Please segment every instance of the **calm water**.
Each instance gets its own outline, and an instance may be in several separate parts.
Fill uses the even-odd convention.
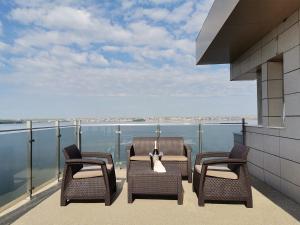
[[[26,193],[27,177],[27,164],[28,132],[24,131],[22,132],[10,132],[8,133],[0,132],[0,177],[1,181],[0,192],[0,207],[9,202]],[[160,137],[175,136],[180,136],[184,137],[185,143],[190,144],[193,150],[192,154],[193,162],[196,154],[200,151],[229,151],[233,145],[233,133],[237,133],[241,131],[241,125],[202,125],[202,143],[199,142],[199,125],[178,125],[160,124]],[[55,178],[57,172],[56,129],[33,130],[33,136],[36,142],[33,142],[33,186],[37,187],[51,179]],[[116,150],[118,146],[117,135],[118,125],[105,124],[107,125],[82,125],[82,151],[103,151],[110,152],[117,161],[117,154]],[[126,146],[131,143],[133,137],[156,137],[156,133],[157,125],[131,124],[120,125],[121,134],[120,135],[120,163],[126,163],[126,154],[125,150]],[[61,140],[60,147],[61,149],[76,142],[75,131],[75,127],[61,128]],[[19,128],[25,128],[27,124],[13,124],[5,125],[1,124],[0,130],[14,129]],[[53,124],[34,124],[34,127],[43,127],[53,125]],[[60,166],[63,167],[63,155],[60,151]]]

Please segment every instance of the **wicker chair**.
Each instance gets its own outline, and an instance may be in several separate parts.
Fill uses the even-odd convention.
[[[244,145],[236,144],[233,148],[230,153],[222,152],[215,152],[198,154],[195,162],[193,178],[193,190],[198,196],[198,206],[204,206],[204,202],[208,200],[211,201],[217,200],[218,201],[238,201],[246,203],[246,207],[251,208],[253,207],[251,186],[248,172],[247,163],[248,148]],[[216,158],[213,159],[205,160],[205,158]],[[217,158],[218,157],[224,157],[222,158]]]
[[[61,189],[61,206],[66,206],[67,202],[71,200],[104,200],[106,206],[111,205],[112,199],[116,192],[116,180],[115,171],[111,154],[107,153],[95,152],[80,152],[76,145],[71,145],[64,149],[65,162],[64,171]],[[100,158],[106,159],[107,163],[103,160],[99,159]]]
[[[188,178],[188,182],[191,183],[192,181],[191,158],[191,146],[184,144],[184,141],[182,137],[159,137],[158,143],[159,151],[163,152],[163,155],[161,159],[162,163],[167,166],[169,165],[178,167],[180,170],[183,178]],[[157,139],[153,137],[133,137],[133,143],[127,146],[127,172],[128,172],[132,164],[145,164],[149,163],[150,166],[150,160],[149,153],[153,151],[154,147],[154,141]]]

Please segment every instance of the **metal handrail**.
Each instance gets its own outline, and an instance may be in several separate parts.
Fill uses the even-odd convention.
[[[181,122],[175,123],[167,123],[168,122],[164,123],[126,123],[94,123],[88,124],[90,123],[82,124],[81,125],[81,126],[86,127],[90,126],[94,127],[101,126],[119,126],[117,125],[124,126],[153,126],[162,125],[160,126],[169,125],[184,125],[188,126],[193,125],[198,125],[199,123],[179,123]],[[211,123],[201,123],[203,125],[241,125],[244,123],[238,122],[222,122],[216,123],[218,122],[213,122]]]
[[[84,127],[91,126],[151,126],[156,126],[157,124],[158,123],[140,123],[134,124],[136,123],[114,123],[96,123],[94,124],[82,124],[80,125]],[[221,122],[217,123],[211,122],[213,123],[201,123],[203,125],[241,125],[244,123],[238,122]],[[18,128],[16,129],[12,129],[0,130],[0,133],[4,133],[20,131],[28,131],[31,129],[29,128]],[[159,123],[159,125],[163,125],[161,126],[168,125],[187,125],[185,126],[195,125],[195,126],[199,124],[200,123]],[[56,128],[56,126],[47,126],[43,127],[33,127],[32,130],[40,130]],[[60,125],[60,128],[63,128],[76,127],[76,125]]]
[[[0,130],[0,133],[14,132],[19,131],[28,131],[31,129],[29,128],[18,128],[16,129],[12,129]],[[49,126],[45,127],[36,127],[34,128],[33,126],[32,130],[42,130],[56,128],[56,126]],[[60,128],[76,127],[76,125],[62,125],[64,126],[60,126]]]

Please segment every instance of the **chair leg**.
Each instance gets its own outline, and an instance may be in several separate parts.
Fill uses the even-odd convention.
[[[245,205],[246,205],[247,208],[253,208],[253,201],[251,200],[247,200]]]
[[[178,192],[177,199],[178,197],[177,202],[178,205],[182,205],[183,203],[183,194],[181,190],[179,194]]]
[[[203,207],[205,203],[204,204],[204,200],[202,196],[201,198],[199,195],[198,200],[198,206],[199,206]]]
[[[60,206],[66,206],[67,204],[67,200],[63,197],[61,197]]]
[[[105,197],[105,206],[110,206],[111,204],[111,200],[110,196],[106,196],[108,197]]]
[[[188,177],[188,183],[192,183],[192,176],[190,174]]]

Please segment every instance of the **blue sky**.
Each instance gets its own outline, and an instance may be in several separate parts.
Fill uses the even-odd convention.
[[[0,0],[0,118],[73,117],[139,116],[161,116],[252,115],[256,115],[256,90],[254,82],[229,82],[229,69],[227,65],[209,66],[195,66],[195,39],[212,4],[213,0],[131,0],[102,1],[90,0],[83,1],[63,0],[46,1],[42,0],[22,0],[6,1]]]

